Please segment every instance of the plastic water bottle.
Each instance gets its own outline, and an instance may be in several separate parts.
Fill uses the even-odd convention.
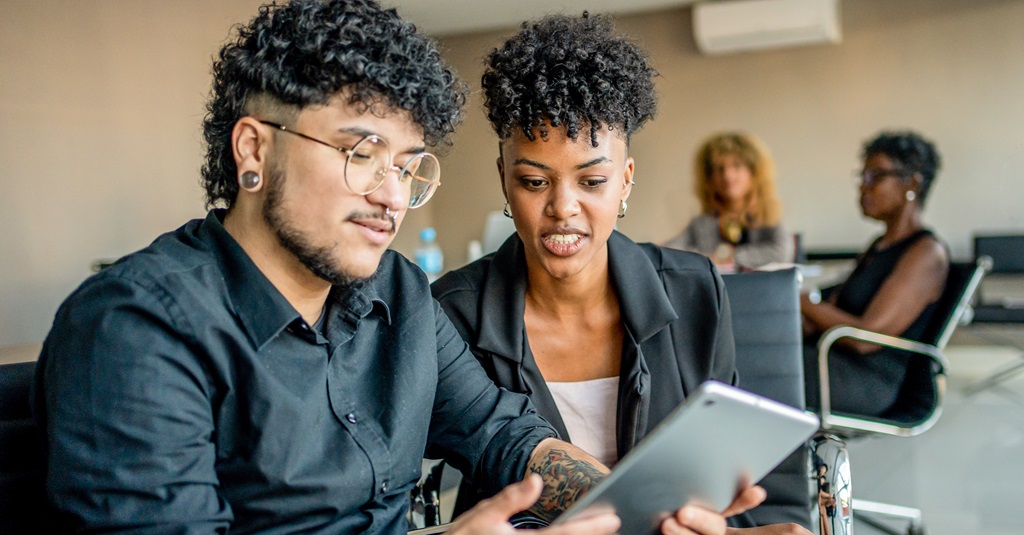
[[[434,228],[430,227],[426,227],[421,230],[420,235],[420,243],[414,253],[414,261],[426,274],[429,281],[432,282],[440,276],[443,270],[443,255],[442,251],[436,242],[436,232]]]

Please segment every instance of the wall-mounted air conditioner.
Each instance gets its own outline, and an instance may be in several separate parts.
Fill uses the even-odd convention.
[[[697,3],[693,7],[693,31],[698,48],[705,54],[714,54],[818,43],[838,43],[841,39],[839,15],[839,0],[730,0]]]

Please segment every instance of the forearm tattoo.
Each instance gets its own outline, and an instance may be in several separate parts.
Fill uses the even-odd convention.
[[[530,463],[529,470],[542,476],[544,484],[540,499],[527,511],[531,514],[550,522],[606,476],[592,464],[572,457],[565,450],[551,449],[541,458]]]

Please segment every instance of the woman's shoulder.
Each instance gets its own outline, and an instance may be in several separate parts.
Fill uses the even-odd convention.
[[[758,232],[767,235],[773,235],[788,236],[793,234],[787,227],[783,221],[780,221],[771,225],[762,225],[749,227],[749,230],[753,232]]]
[[[462,300],[468,297],[472,297],[473,302],[487,276],[493,261],[494,254],[490,254],[457,269],[448,272],[431,284],[432,296],[444,305],[449,302]]]
[[[655,269],[660,273],[673,272],[699,274],[712,274],[715,270],[714,265],[707,256],[699,253],[662,246],[652,243],[635,243],[644,252]]]
[[[718,226],[718,219],[715,215],[706,213],[700,213],[692,218],[688,223],[686,229],[692,232],[695,231],[702,231],[708,229],[715,229],[717,232]]]
[[[882,254],[891,251],[903,261],[909,258],[913,261],[920,259],[928,259],[944,261],[948,262],[949,254],[948,246],[937,233],[928,228],[923,228],[905,237],[893,244],[882,247],[883,236],[879,236],[871,242],[867,250],[870,254],[873,250],[876,254]]]
[[[934,264],[949,264],[949,253],[948,246],[939,236],[929,229],[922,230],[914,241],[910,243],[904,255],[905,258],[909,257],[913,260],[927,262]]]

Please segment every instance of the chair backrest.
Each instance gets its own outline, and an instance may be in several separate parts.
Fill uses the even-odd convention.
[[[723,276],[729,298],[736,349],[736,363],[742,388],[801,409],[805,409],[801,324],[799,301],[799,276],[795,268],[777,271],[736,273]]]
[[[991,273],[1024,273],[1024,235],[975,235],[974,240],[974,255],[976,260],[987,255],[992,261]]]
[[[932,322],[924,332],[921,342],[936,346],[940,350],[944,349],[955,329],[969,307],[971,300],[978,289],[984,276],[989,271],[990,266],[984,258],[974,262],[954,262],[950,264],[946,282],[943,292],[938,301]]]
[[[801,409],[805,408],[801,326],[799,302],[800,278],[795,269],[766,272],[745,272],[723,276],[729,298],[736,350],[736,363],[741,388]],[[806,448],[800,447],[759,483],[768,490],[768,498],[763,504],[746,514],[755,525],[792,522],[808,527],[811,521],[807,477],[809,468]]]
[[[988,268],[986,261],[975,262],[954,262],[950,264],[946,283],[931,322],[919,342],[933,346],[942,351],[964,315]],[[920,355],[910,355],[911,362],[894,407],[883,418],[906,426],[915,426],[930,419],[941,402],[941,387],[936,377],[945,371],[936,369],[936,363]]]
[[[35,366],[34,362],[0,365],[0,533],[8,534],[45,532],[45,526],[48,517],[44,487],[45,483],[45,460],[42,437],[35,426],[31,413],[29,396]]]

